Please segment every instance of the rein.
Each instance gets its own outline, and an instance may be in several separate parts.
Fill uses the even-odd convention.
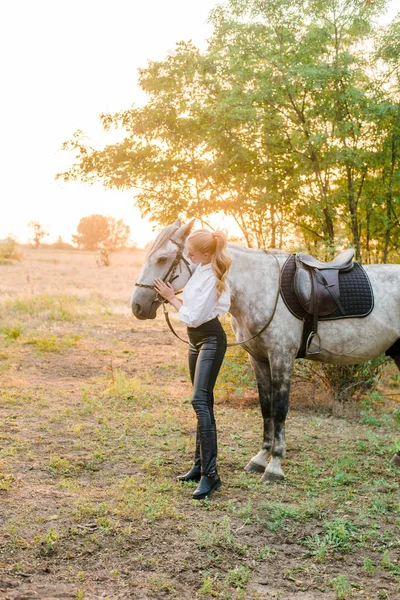
[[[267,255],[273,256],[278,266],[278,289],[272,313],[270,317],[264,326],[256,334],[249,338],[240,342],[228,343],[226,347],[231,347],[244,344],[250,341],[260,335],[264,331],[265,331],[272,321],[275,315],[281,289],[281,278],[282,278],[280,265],[278,259],[273,253],[263,250]],[[190,342],[182,338],[176,333],[171,323],[169,318],[169,314],[165,306],[166,300],[162,299],[163,310],[166,321],[168,326],[170,330],[178,339],[187,344]],[[141,286],[144,287],[155,287],[153,286]]]

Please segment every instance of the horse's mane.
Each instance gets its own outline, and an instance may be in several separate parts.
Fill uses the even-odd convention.
[[[180,228],[175,225],[169,225],[159,233],[159,234],[156,238],[151,244],[147,250],[145,257],[146,260],[157,250],[164,245],[165,242],[172,237],[172,235]]]

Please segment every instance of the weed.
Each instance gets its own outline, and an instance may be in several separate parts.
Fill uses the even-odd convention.
[[[124,371],[115,370],[111,370],[111,374],[112,380],[109,386],[103,391],[102,395],[114,403],[122,402],[131,404],[140,408],[146,407],[152,399],[148,389],[138,378],[129,378]]]
[[[4,307],[7,315],[24,317],[28,316],[32,318],[39,318],[54,321],[71,321],[75,319],[77,315],[77,308],[79,300],[71,296],[38,295],[25,299],[19,299],[6,303]]]
[[[324,524],[325,534],[322,538],[318,533],[312,537],[307,537],[303,542],[310,550],[309,554],[321,562],[325,562],[327,554],[342,554],[351,550],[351,542],[354,537],[354,526],[342,518],[339,518],[334,521],[326,521]]]
[[[335,595],[336,600],[346,600],[352,596],[352,589],[351,585],[347,579],[343,574],[339,576],[334,578],[329,581],[329,585],[333,588]]]
[[[52,455],[51,454],[47,469],[53,476],[57,476],[64,475],[70,476],[77,471],[77,467],[70,462],[67,458],[60,457],[56,455]]]
[[[195,531],[196,544],[197,544],[199,548],[207,548],[215,546],[226,547],[231,546],[235,544],[234,536],[233,536],[229,519],[226,515],[221,520],[210,523],[201,523],[199,527]]]
[[[17,340],[22,334],[23,330],[21,326],[19,325],[10,325],[3,327],[0,331],[1,333],[4,337],[6,342],[12,342]]]
[[[250,575],[250,571],[246,566],[241,566],[228,571],[227,575],[226,580],[228,584],[235,588],[244,589],[249,579]]]
[[[381,567],[391,572],[396,578],[400,578],[400,566],[397,565],[391,562],[389,555],[389,551],[385,550],[383,554],[383,556],[380,563]]]
[[[268,546],[264,546],[260,549],[257,549],[255,553],[255,558],[261,561],[265,560],[269,560],[275,556],[277,555],[277,551],[272,548]]]
[[[373,562],[370,558],[366,557],[364,558],[363,567],[365,572],[367,576],[371,576],[373,575],[375,571],[375,567]]]
[[[250,498],[244,506],[237,506],[231,499],[228,503],[228,510],[233,514],[237,515],[243,519],[244,524],[249,524],[252,522],[253,510],[253,506]]]
[[[0,491],[8,491],[11,487],[15,480],[15,478],[12,474],[8,474],[0,473]]]
[[[301,519],[301,514],[298,508],[297,508],[292,505],[288,505],[280,503],[260,502],[259,506],[259,520],[267,526],[270,531],[275,531],[278,529],[285,529],[287,525],[287,521],[295,521]],[[265,517],[260,516],[260,514],[265,514]]]
[[[214,586],[215,586],[215,579],[214,579],[208,575],[204,575],[203,582],[201,587],[198,592],[202,595],[209,595],[216,596],[218,593]]]
[[[49,334],[41,337],[35,337],[29,338],[23,343],[26,345],[31,345],[36,347],[39,351],[44,352],[60,352],[62,349],[71,347],[76,345],[80,338],[80,336],[76,335],[71,335],[60,338],[54,335]]]
[[[177,518],[177,514],[175,504],[170,494],[166,493],[164,482],[159,483],[148,481],[144,483],[134,477],[128,477],[117,484],[120,496],[118,500],[119,512],[127,518],[134,520],[146,518],[149,522],[154,522],[160,519],[170,517]],[[167,481],[168,490],[171,484]]]
[[[42,546],[41,551],[42,554],[47,555],[53,554],[55,551],[56,543],[61,537],[55,529],[51,528],[42,536],[35,536],[35,540],[39,542]]]

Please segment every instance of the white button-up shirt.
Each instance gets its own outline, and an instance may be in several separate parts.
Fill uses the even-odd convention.
[[[193,274],[183,289],[183,294],[182,299],[183,303],[179,310],[179,317],[188,327],[197,327],[206,322],[218,316],[224,315],[228,310],[230,306],[230,294],[225,289],[217,300],[216,278],[211,263],[202,265],[202,264],[197,265]]]

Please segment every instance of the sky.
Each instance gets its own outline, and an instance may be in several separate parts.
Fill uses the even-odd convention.
[[[146,66],[148,60],[163,60],[179,40],[191,40],[203,50],[212,31],[207,19],[210,11],[220,0],[59,0],[0,0],[0,40],[2,92],[0,96],[1,122],[0,165],[0,239],[12,235],[25,244],[31,236],[29,221],[39,221],[50,232],[45,241],[52,242],[60,236],[69,243],[81,217],[96,213],[122,218],[130,227],[132,241],[141,247],[154,237],[153,226],[134,208],[134,192],[119,192],[104,189],[100,183],[92,186],[77,182],[67,183],[55,180],[56,173],[65,171],[73,161],[71,154],[61,150],[61,144],[70,139],[76,130],[82,129],[96,147],[105,141],[98,116],[102,112],[119,111],[144,102],[145,98],[137,83],[137,69]],[[387,18],[394,16],[396,0],[392,0]]]
[[[32,234],[27,225],[30,221],[39,221],[51,235],[44,241],[52,242],[60,235],[68,242],[81,217],[96,213],[122,218],[131,228],[131,240],[140,245],[153,238],[152,227],[133,206],[133,193],[104,190],[100,183],[93,187],[79,183],[66,183],[54,180],[55,174],[66,170],[73,161],[73,156],[60,149],[63,142],[70,139],[77,129],[83,129],[96,146],[103,138],[98,114],[129,108],[134,103],[142,103],[145,97],[137,84],[137,68],[146,66],[148,60],[163,59],[179,40],[190,39],[203,49],[212,27],[207,24],[208,12],[217,4],[215,0],[29,0],[0,0],[0,41],[2,90],[0,104],[2,118],[0,153],[0,239],[12,233],[23,244]]]

